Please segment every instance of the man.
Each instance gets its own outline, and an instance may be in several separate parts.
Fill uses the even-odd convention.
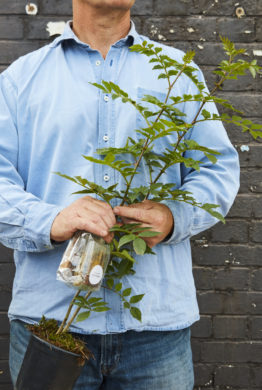
[[[105,186],[120,181],[115,172],[87,163],[81,156],[94,154],[98,147],[121,146],[137,127],[143,124],[133,108],[98,91],[90,82],[113,81],[137,100],[145,93],[154,94],[161,99],[166,93],[166,82],[157,79],[146,57],[129,51],[129,45],[142,43],[145,38],[139,35],[130,23],[130,10],[135,0],[73,0],[73,23],[67,25],[65,32],[52,43],[39,50],[21,58],[13,64],[1,75],[0,118],[0,236],[2,244],[15,249],[16,272],[9,314],[11,323],[10,364],[12,379],[15,384],[30,335],[23,324],[37,322],[43,314],[48,318],[63,319],[68,303],[72,298],[72,290],[56,280],[56,271],[68,239],[78,230],[85,230],[103,237],[107,243],[113,239],[109,230],[116,222],[116,215],[127,221],[138,221],[162,234],[146,240],[157,254],[139,259],[136,265],[136,275],[123,279],[124,287],[132,286],[134,294],[146,293],[141,305],[143,318],[141,323],[130,317],[129,311],[125,311],[118,296],[106,290],[97,293],[107,301],[111,310],[105,313],[92,314],[89,320],[72,325],[71,330],[82,335],[95,356],[84,368],[74,389],[193,390],[193,370],[190,343],[190,325],[199,319],[192,269],[189,238],[213,225],[217,221],[204,211],[180,202],[155,203],[147,201],[132,207],[119,207],[113,202],[113,209],[101,201],[91,197],[69,196],[78,189],[73,184],[51,173],[58,170],[71,176],[80,175]],[[213,122],[195,125],[191,136],[201,144],[213,147],[221,153],[215,166],[206,161],[199,173],[181,166],[168,171],[164,180],[176,183],[181,188],[192,192],[199,202],[220,204],[223,215],[227,213],[237,192],[239,171],[237,154],[228,139],[222,124]],[[195,86],[186,77],[177,86],[177,94],[197,93]],[[198,110],[199,106],[197,102],[184,106],[189,122]],[[167,55],[181,61],[183,53],[170,47],[162,46]],[[209,103],[208,111],[215,112],[215,107]],[[201,71],[198,78],[203,81]]]

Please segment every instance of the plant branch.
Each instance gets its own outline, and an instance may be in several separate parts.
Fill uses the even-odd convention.
[[[75,299],[78,297],[81,291],[80,289],[79,289],[74,296],[69,306],[65,317],[59,328],[56,333],[58,336],[61,332],[62,333],[67,321],[73,307]]]
[[[75,311],[70,320],[64,328],[62,332],[63,333],[67,332],[72,323],[81,309],[81,307],[78,307]],[[89,298],[89,297],[92,293],[92,291],[89,291],[84,297],[85,299]]]

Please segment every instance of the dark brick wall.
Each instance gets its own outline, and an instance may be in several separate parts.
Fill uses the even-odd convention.
[[[195,365],[196,383],[195,390],[215,390],[220,389],[245,390],[262,389],[262,200],[262,145],[231,126],[228,130],[232,141],[239,151],[242,169],[241,178],[241,189],[228,217],[226,226],[219,225],[192,240],[194,263],[194,271],[202,320],[194,325],[192,331],[193,337],[192,341]],[[219,34],[227,36],[247,51],[247,59],[256,58],[262,66],[262,0],[243,0],[238,2],[230,0],[137,0],[133,13],[138,30],[154,39],[185,50],[190,49],[197,49],[196,61],[202,67],[210,86],[215,80],[212,70],[222,56]],[[18,57],[43,45],[51,39],[45,27],[49,21],[66,21],[71,17],[71,0],[39,0],[34,2],[38,5],[38,15],[28,16],[25,11],[26,0],[18,0],[4,1],[0,0],[0,71]],[[9,329],[6,313],[11,295],[11,288],[14,271],[11,251],[1,247],[0,252],[0,390],[11,390],[7,361],[8,357],[8,335]],[[225,86],[223,94],[244,111],[246,116],[262,124],[262,77],[255,80],[246,77],[236,82],[228,82]],[[238,6],[243,8],[244,16],[239,19],[236,14]],[[241,145],[249,145],[249,151],[241,151]]]

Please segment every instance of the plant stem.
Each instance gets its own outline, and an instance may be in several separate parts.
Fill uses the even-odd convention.
[[[203,100],[200,106],[198,111],[195,116],[192,122],[191,121],[191,126],[195,125],[200,114],[204,106],[207,102],[207,99],[212,96],[223,83],[226,79],[226,77],[230,75],[231,73],[232,72],[228,72],[228,74],[225,73],[224,75],[219,81],[213,89]],[[157,182],[162,175],[170,165],[171,164],[166,164],[160,171],[153,182],[153,184]],[[178,150],[177,149],[177,148],[187,132],[187,130],[184,130],[180,136],[179,136],[176,144],[174,148],[174,151]],[[148,198],[150,194],[150,190],[146,195],[145,199],[149,199]],[[229,62],[231,63],[232,61],[231,56]]]
[[[63,332],[64,327],[67,321],[72,309],[74,304],[75,298],[77,298],[81,291],[80,289],[79,289],[74,296],[69,306],[65,317],[62,323],[56,333],[58,335]]]
[[[141,161],[146,150],[149,144],[150,139],[149,135],[145,142],[139,157],[135,165],[133,174],[131,176],[126,188],[126,190],[121,203],[120,206],[123,206],[125,202],[125,199],[127,195],[131,185],[134,177]],[[185,64],[178,74],[175,79],[171,84],[170,79],[169,75],[168,77],[168,83],[169,85],[167,94],[164,103],[165,106],[167,102],[171,92],[175,84],[184,71],[184,70],[186,66]],[[165,107],[162,107],[157,117],[154,121],[153,125],[158,122],[158,121],[165,110]]]
[[[75,311],[71,318],[66,325],[62,331],[62,333],[63,333],[67,332],[72,323],[81,309],[81,307],[78,307]],[[92,291],[90,291],[83,297],[86,299],[91,295]]]

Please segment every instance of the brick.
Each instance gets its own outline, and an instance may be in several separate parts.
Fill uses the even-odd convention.
[[[0,313],[0,335],[8,334],[9,332],[9,321],[6,313]]]
[[[7,311],[10,303],[11,301],[11,291],[1,291],[0,289],[0,310],[3,311]]]
[[[147,19],[144,25],[143,33],[151,38],[151,39],[163,41],[185,41],[183,40],[192,41],[201,40],[209,37],[209,40],[216,40],[216,36],[212,35],[213,29],[213,24],[216,23],[215,19],[210,20],[210,23],[206,23],[206,20],[195,17],[190,17],[186,18],[182,17],[168,17],[163,19],[157,18],[151,18]]]
[[[262,77],[258,75],[255,79],[248,73],[244,76],[242,76],[237,79],[239,80],[227,80],[223,83],[222,90],[226,92],[227,91],[239,91],[243,92],[252,91],[261,91],[262,85]],[[201,66],[201,70],[202,70],[206,78],[209,89],[219,80],[219,76],[216,75],[212,72],[217,69],[216,68],[215,66]]]
[[[58,0],[54,1],[50,0],[44,0],[46,1],[41,1],[39,5],[39,14],[44,15],[68,15],[72,16],[72,2],[70,1]]]
[[[249,269],[234,269],[230,268],[220,269],[196,267],[194,269],[194,276],[196,284],[197,289],[202,290],[248,290],[249,273]]]
[[[192,249],[193,257],[194,264],[199,265],[213,266],[226,265],[230,267],[241,266],[248,266],[255,265],[261,266],[262,250],[262,246],[258,245],[257,246],[237,245],[219,245],[207,243],[207,248],[200,245],[197,245],[195,241],[193,241]]]
[[[254,290],[258,290],[262,291],[262,269],[260,269],[253,271],[253,273],[251,275],[251,288]]]
[[[209,42],[179,42],[179,47],[180,45],[181,50],[196,50],[196,55],[195,59],[197,64],[202,65],[212,65],[217,66],[220,62],[226,58],[226,56],[223,51],[221,43]],[[254,58],[253,51],[262,49],[262,43],[242,43],[240,44],[236,44],[236,48],[242,48],[246,49],[248,57],[243,55],[243,57],[246,61],[247,57],[249,61]],[[255,58],[260,61],[260,56]],[[199,48],[199,45],[203,47],[204,48]]]
[[[13,387],[11,383],[7,384],[9,383],[2,384],[1,382],[1,378],[0,376],[1,390],[13,390]]]
[[[1,39],[22,39],[23,37],[23,21],[21,17],[6,17],[0,16],[0,35]]]
[[[11,289],[12,287],[13,280],[15,271],[15,267],[14,264],[10,263],[2,263],[4,264],[0,264],[0,286],[4,285]]]
[[[237,242],[239,243],[248,242],[248,230],[249,226],[247,222],[243,221],[227,221],[227,222],[224,226],[222,223],[218,223],[216,226],[211,229],[211,242],[217,242],[232,243]]]
[[[43,44],[43,43],[21,41],[23,42],[15,41],[0,41],[0,47],[1,59],[0,57],[1,64],[9,64],[21,56],[26,54],[39,48],[44,45]]]
[[[27,21],[26,26],[26,30],[25,35],[27,39],[34,40],[39,40],[43,39],[45,40],[49,39],[53,41],[54,37],[50,37],[48,32],[47,29],[47,24],[50,22],[57,22],[62,21],[66,22],[68,20],[62,16],[58,17],[53,16],[51,17],[46,17],[48,16],[44,17],[31,18]]]
[[[245,168],[248,167],[261,168],[262,166],[262,159],[259,157],[261,157],[262,149],[262,145],[250,145],[249,147],[249,151],[239,154],[240,160],[240,166]]]
[[[201,338],[206,338],[211,337],[212,333],[212,320],[210,316],[201,316],[200,320],[196,322],[192,325],[191,330],[192,337]]]
[[[250,312],[257,314],[261,309],[262,304],[259,303],[259,296],[254,296],[252,293],[248,294],[244,292],[236,292],[234,291],[230,293],[228,292],[206,292],[198,292],[198,300],[200,311],[203,315],[214,314],[236,314],[245,315]],[[252,306],[252,303],[256,305],[257,306]]]
[[[192,13],[193,9],[195,9],[194,4],[193,6],[192,1],[188,0],[179,0],[175,1],[171,0],[166,0],[163,2],[156,2],[155,13],[158,15],[188,15],[188,13]]]
[[[13,262],[13,251],[11,249],[7,248],[0,244],[0,262]]]
[[[213,330],[214,338],[217,339],[245,339],[247,336],[247,317],[242,317],[236,316],[232,317],[228,316],[216,316],[213,320]]]
[[[251,367],[250,370],[250,383],[252,386],[256,386],[256,388],[261,389],[262,387],[262,373],[261,366],[257,366],[259,367]]]
[[[153,12],[153,0],[145,0],[141,1],[137,0],[131,10],[131,14],[134,15],[151,15]]]
[[[227,92],[223,92],[218,95],[223,98],[228,100],[231,104],[239,110],[243,112],[245,117],[255,117],[259,111],[259,108],[262,103],[262,97],[260,93],[248,93],[242,94],[241,98],[240,100],[240,95],[236,93]],[[226,110],[225,110],[221,107],[220,112],[225,111],[230,112]]]
[[[256,40],[260,42],[262,41],[262,26],[260,21],[258,20],[260,19],[257,19],[256,30]]]
[[[7,360],[9,355],[9,339],[5,338],[0,338],[0,360]]]
[[[251,216],[252,214],[252,197],[248,196],[237,196],[231,209],[228,215],[230,217],[240,217],[247,218]]]
[[[216,386],[226,386],[241,387],[245,386],[248,387],[249,385],[249,375],[250,377],[249,367],[242,365],[224,365],[226,366],[221,366],[216,369],[215,374],[215,381],[214,381]]]
[[[251,241],[258,243],[262,243],[262,222],[253,222],[250,228]]]
[[[193,359],[194,362],[198,362],[200,361],[201,349],[201,343],[195,339],[193,337],[191,340],[192,353]]]
[[[215,276],[213,283],[214,289],[217,290],[247,290],[248,288],[249,276],[249,270],[247,269],[232,269],[228,268],[226,269],[220,269],[216,271]]]
[[[25,5],[26,3],[22,0],[14,0],[10,1],[1,1],[0,4],[0,13],[1,15],[6,14],[25,14]]]
[[[249,308],[248,312],[252,313],[250,314],[261,315],[262,313],[262,292],[250,292],[248,295],[249,305],[248,303]]]
[[[241,170],[240,183],[241,183],[240,188],[240,193],[258,193],[258,194],[262,193],[262,170],[260,169],[253,170],[249,168],[246,168]]]
[[[0,380],[1,390],[4,389],[4,386],[8,386],[9,383],[11,383],[10,373],[9,370],[9,366],[8,361],[0,361]],[[14,389],[12,388],[14,387],[10,387],[10,390]],[[8,390],[8,387],[7,388]]]
[[[201,342],[201,361],[210,363],[215,362],[228,363],[232,363],[239,362],[237,363],[250,362],[258,363],[262,362],[262,342],[227,342],[221,343],[222,342],[205,341]]]
[[[251,335],[252,339],[262,339],[262,317],[252,317],[250,321],[251,321]]]
[[[261,202],[261,198],[259,196],[253,195],[254,196],[246,195],[238,195],[228,215],[230,217],[243,217],[250,218],[248,217],[257,218],[261,218],[262,216],[262,209],[260,206]]]
[[[213,365],[203,364],[195,364],[194,367],[195,382],[195,386],[205,386],[205,388],[209,385],[213,385],[214,367]]]
[[[215,28],[217,33],[216,36],[222,35],[228,37],[231,41],[236,42],[245,42],[245,43],[254,41],[256,37],[255,32],[255,18],[243,18],[239,19],[227,18],[218,18],[216,22]]]

